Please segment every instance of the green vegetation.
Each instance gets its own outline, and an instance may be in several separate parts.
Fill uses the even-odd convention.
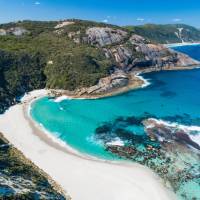
[[[62,194],[57,192],[49,181],[46,175],[38,168],[32,163],[23,156],[21,152],[20,152],[9,144],[7,140],[4,139],[0,132],[0,175],[1,173],[0,180],[0,200],[6,200],[13,199],[11,200],[36,199],[44,199],[48,200],[49,199],[62,200],[66,199]],[[7,181],[4,180],[9,180]]]
[[[27,91],[31,90],[45,87],[45,82],[46,78],[43,72],[45,65],[45,58],[39,53],[35,53],[31,55],[23,53],[9,53],[4,51],[0,51],[0,113],[4,111],[8,106],[16,102],[17,101],[16,97],[18,97],[22,95]]]
[[[189,42],[200,41],[200,30],[197,29],[191,26],[186,25],[182,24],[177,24],[161,25],[149,24],[145,24],[147,25],[137,26],[127,26],[126,28],[130,31],[131,31],[148,39],[152,42],[157,43],[167,44],[168,43],[181,43],[182,41],[179,36],[176,34],[179,34],[179,28],[182,28],[181,34],[181,38],[186,42]]]
[[[22,27],[28,30],[28,33],[21,36],[16,36],[9,34],[5,36],[0,36],[0,114],[10,105],[16,102],[15,97],[18,97],[22,95],[26,92],[32,90],[46,87],[73,90],[82,87],[92,86],[101,78],[107,75],[112,65],[112,62],[106,58],[102,50],[84,43],[76,43],[66,35],[68,31],[77,30],[83,32],[90,25],[98,25],[94,22],[84,22],[76,19],[77,23],[67,26],[62,34],[55,33],[55,27],[59,22],[38,22],[26,21],[1,25],[0,29],[8,29],[12,27]],[[97,26],[104,26],[101,23]]]
[[[108,75],[113,67],[116,63],[113,58],[108,59],[105,55],[104,49],[98,47],[94,45],[88,44],[88,39],[86,36],[86,29],[90,27],[109,27],[116,29],[126,30],[128,34],[123,41],[105,46],[107,50],[112,50],[116,47],[122,44],[130,50],[134,58],[142,60],[145,58],[144,54],[136,51],[136,47],[128,41],[132,33],[138,34],[153,42],[166,43],[181,42],[177,36],[178,28],[182,28],[182,36],[185,41],[199,41],[200,35],[200,31],[192,27],[184,25],[151,25],[122,27],[101,23],[73,19],[68,21],[75,22],[59,29],[54,29],[60,22],[52,21],[48,22],[30,21],[20,21],[15,23],[1,24],[0,27],[0,113],[4,112],[8,107],[16,102],[18,97],[29,91],[46,87],[54,89],[61,89],[74,90],[83,87],[88,87],[97,83],[99,79]],[[21,29],[22,34],[14,35],[15,28]],[[1,35],[2,28],[7,34]]]
[[[80,46],[73,48],[70,52],[66,52],[58,56],[54,60],[53,64],[48,64],[45,69],[45,73],[48,78],[47,83],[47,87],[50,88],[74,90],[78,87],[87,87],[96,84],[99,78],[105,77],[108,73],[109,66],[111,66],[111,62],[105,59],[104,54],[98,50],[88,46]]]

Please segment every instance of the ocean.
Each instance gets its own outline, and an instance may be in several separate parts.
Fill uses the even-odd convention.
[[[82,153],[102,159],[111,160],[129,160],[143,164],[154,170],[158,175],[162,177],[165,183],[170,183],[174,191],[177,195],[178,199],[185,200],[200,199],[200,105],[200,69],[195,69],[191,70],[154,72],[142,75],[150,84],[149,86],[112,97],[94,100],[78,99],[66,99],[58,102],[51,98],[47,97],[42,98],[34,102],[31,106],[30,114],[33,119],[46,130],[72,147]],[[174,50],[182,52],[189,55],[195,59],[200,60],[200,45],[186,46],[173,47]]]

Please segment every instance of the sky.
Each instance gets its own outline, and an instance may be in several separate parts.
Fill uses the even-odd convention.
[[[195,26],[200,28],[200,0],[0,0],[0,23],[4,23],[8,22],[28,19],[29,20],[56,20],[74,18],[91,20],[120,25],[137,25],[149,23],[163,24],[176,23],[183,23]]]

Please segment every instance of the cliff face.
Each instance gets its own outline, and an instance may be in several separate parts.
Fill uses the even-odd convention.
[[[108,45],[116,44],[121,42],[127,37],[128,33],[122,30],[118,29],[114,29],[107,27],[103,28],[99,27],[93,27],[86,30],[86,34],[88,37],[88,42],[93,45],[96,45],[102,47]]]
[[[183,66],[196,64],[197,62],[187,56],[174,51],[168,49],[162,45],[158,44],[152,44],[147,40],[143,37],[135,34],[131,34],[123,30],[109,28],[99,27],[94,27],[86,30],[87,41],[90,45],[94,45],[99,48],[102,48],[107,58],[111,58],[115,60],[115,65],[125,71],[129,71],[135,67],[155,67],[157,68],[179,66],[177,65]]]
[[[99,94],[109,92],[117,88],[126,86],[129,82],[129,74],[133,72],[137,68],[154,68],[157,70],[164,68],[182,67],[186,66],[195,65],[200,63],[186,55],[171,50],[160,44],[153,44],[148,40],[143,37],[136,34],[131,34],[123,30],[109,28],[107,27],[93,27],[87,29],[83,39],[79,40],[87,43],[103,50],[105,55],[108,59],[112,59],[115,67],[114,71],[111,75],[100,80],[96,85],[89,88],[85,88],[80,91],[80,93],[93,94]]]

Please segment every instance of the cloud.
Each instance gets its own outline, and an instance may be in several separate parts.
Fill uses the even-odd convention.
[[[108,23],[108,19],[105,19],[101,22]]]
[[[173,21],[175,22],[179,22],[183,20],[179,18],[178,18],[174,18]]]
[[[146,20],[143,18],[139,18],[141,17],[137,18],[136,20],[142,22]]]
[[[33,4],[38,5],[42,4],[38,1],[37,1]]]

